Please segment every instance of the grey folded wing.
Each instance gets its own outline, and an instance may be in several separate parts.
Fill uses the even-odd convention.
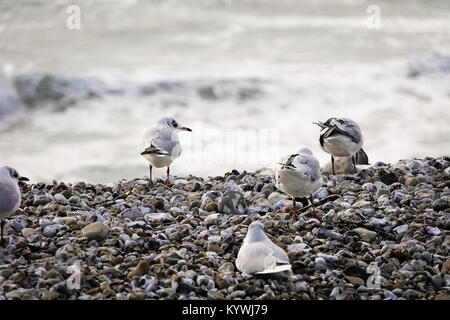
[[[357,124],[353,121],[349,119],[343,118],[339,118],[341,119],[336,119],[332,122],[334,125],[336,131],[351,138],[355,143],[360,143],[361,141],[361,133],[360,129]]]
[[[320,176],[320,164],[318,160],[313,156],[305,154],[301,154],[299,155],[293,159],[292,164],[295,168],[301,169],[303,173],[310,176],[313,181],[317,180]]]
[[[167,156],[171,154],[166,151],[155,147],[156,146],[151,145],[148,147],[139,154],[143,155],[150,154],[158,155],[162,155]]]
[[[289,258],[285,251],[281,248],[268,239],[270,242],[270,246],[274,252],[276,259],[277,264],[288,264],[289,262]]]
[[[20,200],[20,195],[16,188],[16,187],[12,182],[6,181],[8,182],[0,182],[0,212],[8,212],[14,209],[17,205]]]
[[[331,118],[324,122],[313,122],[319,126],[324,130],[320,137],[320,143],[323,147],[323,140],[331,136],[339,134],[346,136],[356,143],[360,143],[362,138],[360,129],[357,124],[353,121],[349,119],[345,118]]]
[[[169,155],[173,157],[178,157],[181,153],[181,146],[177,136],[174,132],[163,127],[158,127],[151,130],[145,135],[142,147],[141,148],[141,155],[147,154],[164,155]]]

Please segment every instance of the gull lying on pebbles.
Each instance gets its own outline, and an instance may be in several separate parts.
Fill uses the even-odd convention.
[[[334,157],[347,157],[351,156],[355,172],[356,172],[356,168],[357,156],[355,156],[362,146],[363,142],[361,131],[358,125],[353,120],[346,118],[337,118],[333,117],[324,122],[317,122],[313,123],[320,126],[322,130],[319,139],[321,147],[327,153],[331,154],[332,172],[333,176],[335,174],[334,161]]]
[[[356,168],[354,168],[351,156],[347,157],[335,157],[334,164],[335,174],[351,174],[358,172],[353,170]],[[356,160],[357,169],[368,167],[369,163],[368,157],[364,150],[360,149],[356,155],[357,162]],[[321,173],[332,173],[332,166],[331,162],[327,162],[321,169]]]
[[[192,131],[191,129],[181,126],[173,118],[165,117],[153,125],[153,127],[145,133],[142,142],[139,146],[138,149],[141,155],[150,162],[149,167],[150,176],[149,177],[149,184],[152,185],[152,168],[154,167],[158,168],[167,167],[167,174],[166,185],[169,185],[169,167],[175,158],[179,157],[181,153],[181,147],[177,132],[181,130],[186,131]]]
[[[0,227],[1,231],[0,240],[0,245],[4,246],[6,242],[3,237],[4,219],[10,216],[16,212],[20,205],[21,201],[21,196],[20,189],[18,183],[19,180],[23,181],[27,181],[30,179],[23,177],[21,177],[17,171],[13,168],[6,166],[0,167]]]
[[[276,172],[276,187],[283,192],[291,196],[293,200],[293,211],[296,218],[296,206],[295,197],[310,197],[311,205],[316,219],[321,220],[316,216],[313,201],[312,193],[318,190],[322,184],[322,179],[320,173],[320,165],[317,159],[313,155],[311,151],[307,148],[303,148],[298,153],[285,157]]]
[[[236,264],[237,269],[243,273],[250,274],[266,274],[277,273],[291,270],[291,266],[289,262],[289,258],[284,250],[272,242],[265,234],[263,230],[264,228],[262,222],[256,221],[250,224],[245,238],[243,244],[238,253]]]

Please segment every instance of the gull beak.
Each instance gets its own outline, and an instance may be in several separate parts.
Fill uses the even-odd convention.
[[[28,181],[30,180],[26,177],[21,176],[20,178],[19,176],[19,181]]]
[[[315,124],[321,127],[322,129],[328,127],[323,124],[324,123],[318,122],[313,122],[313,124]]]
[[[181,127],[180,130],[192,132],[193,131],[189,128],[185,127]]]

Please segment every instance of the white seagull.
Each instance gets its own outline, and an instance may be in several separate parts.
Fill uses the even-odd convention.
[[[349,157],[336,157],[334,160],[334,168],[336,174],[351,174],[356,173],[351,156]],[[363,149],[360,149],[356,154],[356,165],[369,165],[369,160],[367,155]],[[327,162],[321,169],[321,173],[327,173],[332,174],[332,166],[331,162]]]
[[[278,189],[291,196],[293,201],[293,208],[294,216],[297,217],[296,212],[296,206],[295,197],[309,197],[310,199],[313,210],[314,217],[320,220],[316,214],[312,194],[320,188],[322,184],[322,178],[320,172],[320,166],[319,162],[308,148],[303,148],[298,153],[290,155],[283,159],[282,163],[280,163],[281,167],[277,168],[276,175],[276,186]]]
[[[188,131],[192,131],[191,129],[179,125],[175,119],[168,117],[164,117],[153,125],[151,129],[145,132],[142,142],[139,146],[138,149],[141,155],[150,162],[149,167],[150,175],[148,184],[153,185],[152,176],[152,168],[154,167],[158,168],[167,167],[167,174],[166,185],[169,185],[169,174],[170,170],[169,167],[175,158],[179,157],[181,153],[181,147],[177,132],[181,130]]]
[[[236,261],[236,268],[243,273],[250,274],[264,274],[277,273],[291,270],[289,259],[285,251],[270,240],[263,231],[264,228],[262,222],[257,221],[250,223],[247,234],[239,251]]]
[[[4,219],[9,217],[17,211],[20,205],[21,201],[21,196],[20,189],[18,183],[19,180],[27,181],[30,179],[23,177],[21,177],[17,171],[13,168],[6,166],[2,166],[4,167],[0,167],[0,230],[0,245],[3,246],[7,243],[6,242],[3,237]]]
[[[361,131],[358,125],[353,120],[346,118],[337,118],[333,117],[324,122],[313,122],[321,127],[320,142],[321,148],[327,153],[331,154],[332,172],[333,176],[335,174],[334,163],[334,156],[339,157],[347,157],[351,156],[355,172],[356,174],[357,152],[361,149],[363,142]]]

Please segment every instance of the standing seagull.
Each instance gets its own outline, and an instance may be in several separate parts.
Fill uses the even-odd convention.
[[[7,243],[6,242],[3,237],[4,219],[10,216],[16,212],[20,205],[21,201],[21,196],[20,189],[18,183],[19,180],[28,181],[28,178],[22,177],[19,174],[15,169],[7,166],[0,167],[0,230],[0,245],[3,246]]]
[[[140,154],[150,162],[149,167],[150,175],[148,184],[153,185],[152,176],[152,170],[153,166],[157,168],[167,167],[167,174],[166,185],[169,186],[169,167],[174,159],[180,156],[181,152],[181,147],[178,135],[178,130],[192,131],[190,128],[180,126],[174,118],[164,117],[153,125],[153,127],[145,133],[141,145],[138,147]]]
[[[264,228],[262,222],[256,221],[250,224],[242,246],[239,251],[236,261],[236,266],[239,271],[249,274],[265,274],[282,272],[291,270],[291,266],[289,263],[289,259],[285,251],[270,240],[265,234],[263,230]]]
[[[322,184],[322,179],[320,173],[320,166],[319,162],[308,148],[303,148],[296,154],[288,156],[280,163],[281,167],[277,169],[276,176],[276,186],[278,189],[291,196],[293,200],[293,204],[294,216],[297,217],[296,212],[296,206],[295,197],[309,197],[315,218],[319,219],[316,214],[315,207],[313,201],[312,193],[319,189]]]
[[[357,152],[361,149],[363,142],[361,131],[358,125],[353,120],[346,118],[337,118],[333,117],[328,119],[325,123],[321,122],[313,122],[320,126],[322,130],[320,136],[320,144],[322,149],[331,155],[332,169],[332,174],[335,175],[334,160],[334,156],[339,157],[346,157],[351,156],[355,172],[356,173]]]

